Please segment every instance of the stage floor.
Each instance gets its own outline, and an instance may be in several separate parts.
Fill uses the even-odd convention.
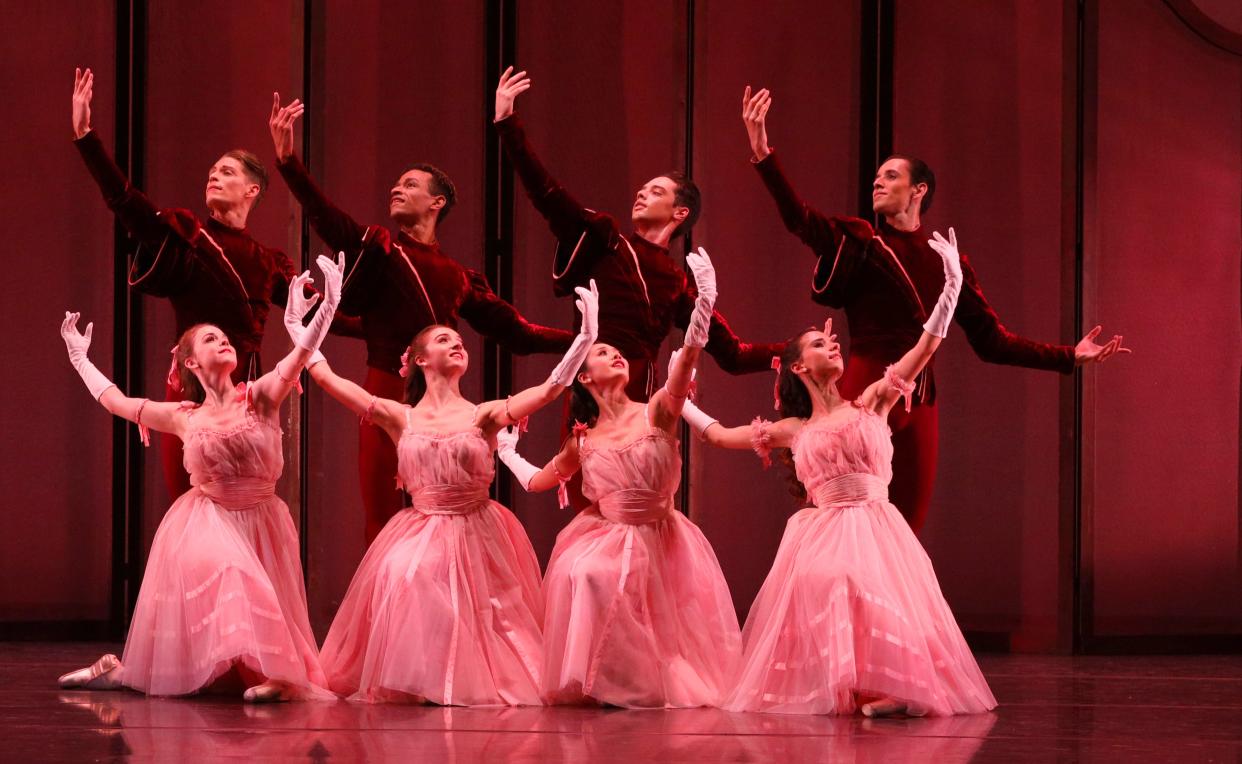
[[[635,711],[570,708],[475,709],[335,703],[298,703],[252,706],[230,697],[152,700],[131,692],[59,691],[54,682],[60,673],[86,664],[117,645],[0,643],[0,760],[17,762],[142,760],[192,762],[220,759],[340,761],[517,762],[776,762],[828,761],[871,762],[1129,762],[1133,761],[1242,762],[1242,656],[1085,658],[983,655],[979,661],[1001,705],[994,714],[943,719],[866,719],[728,713],[715,710]]]

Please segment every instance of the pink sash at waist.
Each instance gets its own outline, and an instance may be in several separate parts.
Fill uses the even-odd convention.
[[[823,508],[857,506],[888,501],[888,484],[874,475],[863,473],[850,473],[828,480],[817,488],[814,495],[814,502],[817,507]]]
[[[454,485],[428,485],[420,489],[412,495],[414,509],[425,514],[465,515],[487,504],[490,500],[487,490],[483,488]]]
[[[650,489],[635,488],[618,490],[601,497],[598,501],[598,507],[601,515],[607,520],[628,525],[642,525],[658,522],[666,517],[673,509],[672,497]]]
[[[199,484],[195,488],[219,506],[232,511],[245,510],[266,502],[275,496],[275,482],[258,478],[239,477],[220,479]]]

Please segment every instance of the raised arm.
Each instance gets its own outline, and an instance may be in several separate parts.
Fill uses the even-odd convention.
[[[572,332],[533,323],[525,319],[514,306],[497,296],[483,274],[468,269],[469,293],[459,309],[461,316],[478,332],[496,341],[508,351],[518,355],[538,353],[564,352],[574,340]]]
[[[279,93],[273,93],[273,102],[269,125],[277,158],[277,168],[291,191],[302,207],[307,220],[321,238],[335,251],[346,252],[346,270],[352,270],[356,258],[363,247],[367,227],[358,223],[348,214],[333,204],[319,188],[295,153],[294,124],[304,114],[305,106],[298,98],[281,108]]]
[[[97,369],[87,356],[93,333],[93,323],[88,323],[84,334],[79,332],[76,327],[81,314],[67,311],[61,327],[61,335],[66,345],[70,362],[83,380],[92,396],[110,413],[145,427],[162,432],[182,436],[185,421],[182,406],[177,402],[156,402],[124,395],[117,386]]]
[[[718,311],[712,312],[707,340],[704,350],[713,357],[721,370],[734,375],[769,370],[772,356],[778,356],[784,351],[784,343],[755,343],[743,341],[732,329],[725,317]],[[677,298],[678,302],[674,318],[674,324],[684,329],[688,324],[696,303],[696,291],[685,290]]]
[[[575,290],[578,296],[575,304],[582,316],[580,331],[566,353],[544,383],[523,390],[502,401],[490,401],[480,406],[478,425],[489,435],[505,427],[515,425],[531,414],[555,400],[572,384],[598,334],[598,289],[592,279],[589,290],[581,287]]]
[[[750,86],[745,87],[742,103],[742,118],[746,127],[752,153],[751,160],[776,204],[785,227],[820,255],[824,254],[824,250],[835,250],[841,243],[841,233],[828,217],[810,207],[795,191],[768,143],[766,117],[772,103],[770,90],[762,89],[752,94]]]
[[[539,213],[543,216],[558,239],[567,240],[581,236],[591,213],[554,179],[541,162],[527,138],[521,121],[514,109],[516,97],[531,87],[531,81],[525,71],[515,72],[510,65],[501,76],[496,92],[494,121],[505,152],[512,162],[527,193]]]
[[[695,280],[697,291],[694,307],[687,325],[682,349],[672,359],[665,385],[651,397],[652,425],[666,430],[671,431],[680,416],[694,377],[694,371],[703,348],[707,344],[717,292],[714,268],[706,250],[700,247],[697,251],[687,254],[686,262]]]
[[[75,69],[75,80],[72,98],[72,120],[75,146],[99,188],[108,207],[117,217],[126,229],[148,247],[159,248],[170,233],[167,223],[162,219],[156,206],[139,190],[131,185],[127,177],[110,155],[91,125],[91,103],[93,96],[93,72],[88,69]]]
[[[929,244],[941,256],[945,278],[944,287],[924,326],[924,330],[914,347],[886,370],[884,377],[868,387],[859,398],[862,404],[885,416],[896,402],[904,397],[909,411],[914,387],[914,380],[931,359],[947,332],[955,311],[963,279],[955,231],[950,227],[948,240],[935,231]]]
[[[301,371],[314,357],[332,322],[340,297],[344,266],[344,254],[339,254],[336,261],[322,254],[316,261],[324,276],[325,283],[322,302],[306,327],[301,326],[302,317],[318,300],[318,294],[308,296],[304,288],[310,281],[309,271],[294,278],[285,310],[285,324],[294,342],[290,353],[275,364],[272,370],[254,382],[251,395],[261,413],[274,413],[296,384]]]

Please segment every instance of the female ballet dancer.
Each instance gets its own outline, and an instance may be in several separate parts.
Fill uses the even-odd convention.
[[[852,713],[860,705],[865,716],[978,713],[997,705],[941,593],[932,565],[908,524],[888,499],[893,449],[887,414],[903,396],[908,407],[915,380],[947,333],[962,280],[955,235],[952,228],[946,241],[938,232],[929,241],[944,261],[945,285],[916,345],[851,401],[837,389],[845,367],[829,321],[822,332],[812,328],[791,339],[780,359],[776,396],[782,419],[774,423],[756,419],[751,426],[727,428],[689,404],[682,413],[706,442],[728,448],[754,448],[767,463],[770,449],[790,449],[797,478],[814,504],[790,517],[772,568],[750,612],[743,635],[744,659],[739,681],[724,707],[730,710],[787,713]]]
[[[236,678],[251,686],[243,694],[247,701],[331,699],[309,624],[297,536],[287,505],[274,492],[283,468],[279,411],[303,367],[328,332],[339,298],[344,263],[322,256],[317,261],[325,279],[323,304],[290,353],[269,372],[249,385],[232,383],[238,353],[223,332],[213,324],[198,324],[185,330],[174,349],[174,365],[187,399],[180,402],[160,402],[126,397],[86,358],[94,325],[77,332],[78,313],[67,313],[61,329],[71,361],[94,397],[110,412],[145,428],[175,435],[184,442],[185,464],[193,486],[172,505],[157,528],[122,658],[107,654],[89,667],[63,675],[59,681],[63,688],[110,689],[132,688],[152,695],[186,695]],[[311,276],[306,272],[292,280],[290,293],[301,295]]]
[[[644,405],[628,398],[629,365],[618,349],[602,343],[593,346],[574,383],[574,415],[580,422],[559,453],[542,470],[526,462],[512,448],[517,436],[511,428],[501,436],[500,457],[528,491],[556,488],[581,468],[583,493],[593,504],[579,513],[559,535],[544,579],[544,694],[551,703],[595,702],[629,708],[691,707],[718,704],[731,686],[740,657],[740,633],[728,589],[713,550],[698,528],[673,507],[680,476],[680,456],[674,430],[691,381],[691,371],[707,339],[717,289],[710,260],[702,249],[686,257],[699,291],[685,338],[685,347],[662,388]]]
[[[432,325],[418,332],[409,347],[400,373],[407,378],[406,403],[378,397],[334,373],[321,356],[311,360],[311,377],[332,396],[381,429],[396,443],[400,484],[413,498],[412,506],[393,515],[376,537],[357,570],[323,646],[322,660],[331,690],[363,702],[424,702],[462,706],[540,704],[539,673],[542,659],[540,573],[534,549],[514,514],[487,495],[494,476],[494,434],[560,397],[597,336],[598,294],[592,281],[591,290],[577,288],[582,329],[547,381],[502,400],[473,405],[460,393],[460,381],[469,365],[460,335],[448,326]],[[291,297],[291,314],[286,323],[296,338],[306,301]]]

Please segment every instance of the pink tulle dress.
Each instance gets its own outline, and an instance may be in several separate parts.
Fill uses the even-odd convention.
[[[195,409],[187,408],[188,428],[184,443],[184,465],[191,478],[192,489],[177,499],[160,523],[153,542],[124,651],[120,679],[125,686],[155,695],[183,695],[199,691],[237,665],[265,678],[290,684],[293,697],[330,699],[308,618],[297,534],[287,506],[275,493],[275,484],[283,469],[282,438],[277,423],[260,418],[248,404],[244,423],[225,431],[196,426]]]
[[[888,496],[893,449],[887,419],[856,404],[847,421],[829,424],[807,423],[791,444],[797,475],[815,504],[790,517],[772,568],[750,612],[744,631],[745,658],[739,682],[725,705],[729,710],[816,714],[846,714],[855,711],[856,694],[896,698],[910,704],[911,711],[939,715],[985,712],[997,704],[942,594],[928,556]],[[756,447],[766,459],[764,431],[768,422],[755,422]]]
[[[397,446],[400,481],[413,498],[413,506],[394,515],[371,545],[354,576],[324,644],[321,656],[332,690],[362,702],[417,702],[468,706],[540,704],[539,671],[542,660],[540,573],[537,558],[524,529],[509,510],[488,498],[488,488],[494,477],[493,449],[478,428],[447,434],[414,431],[407,407],[406,426]]]
[[[672,505],[679,482],[681,463],[677,441],[663,430],[653,428],[623,445],[594,445],[590,437],[579,435],[583,494],[594,504],[578,514],[558,536],[545,576],[545,639],[544,688],[550,702],[571,703],[590,700],[627,708],[667,708],[717,705],[731,686],[740,660],[740,632],[730,595],[715,554],[700,530]]]

